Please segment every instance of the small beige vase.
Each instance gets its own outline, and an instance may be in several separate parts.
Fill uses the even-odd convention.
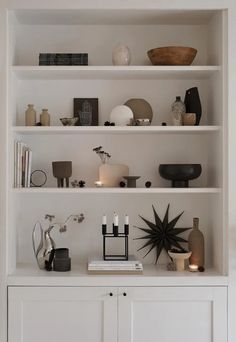
[[[102,164],[99,168],[99,181],[101,181],[104,187],[118,187],[121,180],[122,180],[123,176],[128,176],[129,174],[129,169],[127,165],[119,164],[112,164],[104,163],[106,164]]]
[[[50,126],[50,114],[48,113],[48,109],[42,109],[42,113],[40,115],[40,122],[42,126]]]
[[[36,112],[34,108],[34,105],[32,104],[28,104],[28,108],[25,112],[25,125],[28,126],[35,126],[36,124]]]
[[[192,252],[192,253],[189,260],[190,264],[200,266],[204,266],[204,238],[203,234],[199,229],[199,218],[194,218],[193,221],[193,229],[189,235],[188,242],[189,250],[193,251]]]

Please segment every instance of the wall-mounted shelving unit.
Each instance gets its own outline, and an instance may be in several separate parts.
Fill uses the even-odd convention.
[[[147,10],[141,17],[140,12],[127,12],[118,18],[117,13],[110,11],[104,13],[93,11],[86,12],[86,24],[82,12],[38,11],[16,10],[9,13],[9,117],[8,140],[10,153],[8,162],[9,168],[9,219],[12,235],[17,237],[22,229],[30,234],[34,221],[41,218],[39,214],[32,215],[28,228],[21,229],[21,223],[25,227],[24,218],[16,228],[14,222],[31,210],[30,206],[37,206],[37,196],[44,197],[47,204],[47,195],[57,204],[57,196],[66,196],[69,208],[73,208],[75,196],[81,197],[80,205],[85,209],[88,203],[93,206],[92,194],[96,198],[104,196],[107,207],[106,211],[111,213],[116,209],[122,213],[124,210],[133,212],[132,221],[137,225],[138,215],[142,211],[151,214],[148,209],[152,203],[163,206],[170,202],[173,211],[186,210],[185,205],[189,201],[187,216],[181,224],[190,225],[192,216],[200,216],[200,224],[205,227],[206,243],[210,250],[207,254],[206,266],[215,268],[222,276],[226,274],[224,215],[226,204],[224,199],[227,186],[225,158],[227,157],[227,148],[224,143],[227,118],[225,103],[226,93],[224,86],[225,75],[224,52],[222,46],[225,31],[223,18],[224,14],[219,11],[200,12],[191,11],[187,13],[191,21],[177,11],[151,13]],[[92,151],[93,146],[101,145],[111,153],[113,162],[122,162],[130,166],[130,174],[139,174],[141,178],[136,189],[99,189],[94,187],[94,182],[98,177],[98,162]],[[13,142],[15,138],[27,143],[33,149],[33,169],[44,169],[49,179],[45,188],[13,189]],[[152,127],[104,127],[103,122],[109,119],[109,113],[115,105],[124,103],[127,98],[140,97],[147,99],[153,107],[154,115]],[[186,89],[196,85],[200,93],[203,110],[201,126],[185,127],[161,126],[162,120],[170,124],[170,106],[176,95],[184,96]],[[192,66],[151,66],[145,51],[155,46],[164,44],[175,44],[193,46],[199,50]],[[158,175],[158,164],[166,162],[197,162],[202,164],[203,170],[202,176],[191,184],[191,189],[174,189]],[[73,115],[73,97],[99,97],[99,127],[61,127],[59,117]],[[39,52],[53,51],[66,50],[74,51],[81,50],[89,53],[89,66],[37,66]],[[73,161],[73,178],[86,179],[86,189],[57,189],[51,170],[51,161],[64,159]],[[52,127],[24,127],[24,111],[28,103],[34,103],[38,113],[43,107],[47,107],[51,115]],[[111,52],[114,46],[114,35],[119,42],[122,38],[131,49],[132,61],[130,66],[111,66]],[[26,245],[21,245],[21,238],[9,241],[9,250],[17,250],[9,260],[9,270],[15,271],[20,263],[34,263],[32,252],[24,253]],[[130,197],[136,198],[140,195],[142,205],[134,210],[130,208]],[[90,214],[95,228],[98,224],[104,209],[100,213]],[[25,195],[32,200],[27,208],[22,200]],[[152,188],[146,190],[144,183],[148,180],[152,180]],[[107,21],[109,12],[114,18],[114,22]],[[220,247],[214,248],[215,241],[221,241]],[[97,49],[97,43],[104,45],[103,49]],[[82,259],[86,260],[88,254],[83,252]],[[99,250],[100,240],[98,240],[95,250]],[[54,211],[63,214],[55,205]],[[28,44],[36,40],[38,45]],[[212,217],[212,212],[217,212],[216,217]],[[145,263],[151,263],[151,256]],[[138,247],[134,243],[133,252]],[[195,202],[199,203],[199,207],[194,206]],[[48,211],[47,205],[43,211]],[[64,215],[69,210],[65,208]]]

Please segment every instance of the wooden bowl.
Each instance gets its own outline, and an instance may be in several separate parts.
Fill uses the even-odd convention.
[[[163,47],[152,49],[147,52],[148,56],[151,61],[153,65],[191,65],[197,53],[197,50],[193,48],[189,47],[171,46],[167,47]]]

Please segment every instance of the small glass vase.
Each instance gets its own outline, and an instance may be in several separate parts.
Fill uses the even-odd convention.
[[[171,111],[172,121],[174,126],[181,126],[182,124],[182,117],[185,112],[186,112],[185,104],[181,101],[181,97],[179,96],[177,96],[175,101],[172,105],[171,107]]]

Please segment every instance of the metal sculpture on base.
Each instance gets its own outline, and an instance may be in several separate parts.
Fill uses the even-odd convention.
[[[107,231],[106,216],[103,217],[102,229],[103,241],[103,259],[108,261],[124,261],[128,260],[128,239],[129,231],[128,216],[126,216],[123,232],[119,232],[118,219],[118,215],[114,214],[114,221],[112,229],[112,232],[108,233],[110,232]],[[111,254],[107,253],[106,249],[107,245],[107,239],[116,239],[116,238],[125,240],[124,241],[124,253],[118,254]]]

